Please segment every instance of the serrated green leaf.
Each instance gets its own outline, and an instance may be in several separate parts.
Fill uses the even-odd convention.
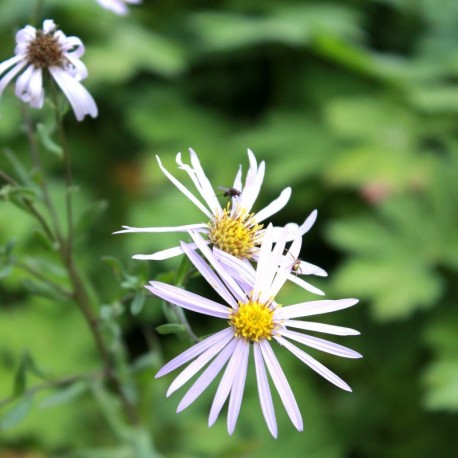
[[[176,324],[172,323],[174,324],[166,324],[156,327],[156,331],[160,334],[164,335],[169,334],[180,334],[186,331],[186,327],[184,325],[180,324]]]
[[[0,422],[0,431],[6,431],[11,429],[24,420],[27,415],[31,409],[33,402],[33,398],[30,396],[25,396],[17,402],[14,406],[7,410],[5,414],[2,415]]]
[[[51,395],[43,399],[39,406],[41,409],[45,409],[68,403],[79,397],[89,389],[87,382],[83,380],[79,380],[59,390]]]

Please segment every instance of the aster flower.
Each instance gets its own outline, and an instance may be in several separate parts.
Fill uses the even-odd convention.
[[[183,250],[200,273],[223,299],[222,303],[207,299],[191,292],[161,282],[151,281],[146,287],[155,295],[171,303],[188,310],[222,319],[227,326],[222,330],[199,342],[172,360],[159,370],[155,377],[161,377],[184,365],[190,363],[174,380],[167,391],[167,397],[181,387],[195,375],[202,372],[185,394],[178,406],[177,413],[186,408],[200,396],[221,371],[225,369],[215,394],[209,416],[209,426],[213,425],[229,396],[227,426],[229,434],[233,434],[241,406],[250,353],[253,352],[258,392],[262,413],[272,435],[276,438],[278,432],[268,376],[269,375],[294,426],[299,430],[303,429],[302,418],[292,390],[272,348],[274,343],[286,349],[320,375],[343,390],[351,391],[350,387],[339,377],[299,347],[294,342],[335,355],[350,358],[360,358],[361,354],[337,344],[289,328],[338,335],[356,335],[360,332],[347,328],[296,319],[335,311],[356,305],[357,299],[323,300],[300,303],[288,306],[282,306],[276,302],[276,296],[287,279],[289,273],[283,253],[288,235],[287,230],[282,230],[279,237],[275,237],[275,232],[270,225],[266,231],[260,250],[259,259],[256,269],[232,256],[233,270],[240,269],[239,276],[245,279],[242,284],[228,272],[220,258],[231,256],[217,249],[211,250],[198,232],[191,231],[192,238],[213,268],[189,245],[182,243]],[[295,237],[288,251],[297,256],[301,243],[301,237]]]
[[[291,195],[291,187],[285,188],[276,199],[256,213],[251,210],[260,192],[265,172],[265,162],[263,161],[258,165],[252,150],[248,150],[249,166],[244,185],[242,183],[242,172],[241,165],[231,187],[223,194],[230,200],[223,207],[217,197],[221,194],[221,190],[215,191],[204,172],[196,153],[190,148],[191,165],[183,163],[180,152],[176,157],[177,166],[187,173],[200,195],[201,199],[197,197],[165,168],[157,156],[158,165],[167,177],[205,216],[207,221],[193,224],[171,227],[149,227],[143,228],[123,226],[124,229],[115,233],[132,233],[186,232],[194,230],[206,235],[206,243],[240,259],[248,261],[258,259],[259,248],[265,231],[263,222],[285,206]],[[312,292],[318,294],[325,294],[320,290],[296,276],[299,275],[312,275],[327,276],[326,272],[319,267],[309,263],[301,262],[301,269],[288,276],[291,280]],[[303,235],[310,230],[316,219],[317,213],[315,209],[300,227],[295,223],[286,224],[287,241],[298,235]],[[162,260],[184,253],[181,245],[151,254],[137,254],[132,258],[147,260]],[[273,230],[274,238],[278,238],[282,228],[276,226]],[[291,266],[295,263],[290,256]],[[191,248],[196,249],[195,243]]]
[[[96,118],[98,112],[95,102],[90,94],[80,83],[88,74],[86,67],[80,59],[84,52],[84,47],[80,39],[76,37],[67,37],[62,31],[58,30],[53,20],[48,20],[43,21],[43,29],[37,29],[29,25],[17,32],[16,39],[15,56],[5,61],[0,64],[0,95],[8,84],[12,80],[22,71],[16,82],[15,93],[23,101],[35,108],[42,108],[44,101],[43,72],[49,72],[69,101],[78,120],[82,120],[86,114]]]
[[[119,15],[124,15],[128,14],[129,10],[128,9],[127,4],[140,4],[143,0],[97,0],[97,3],[104,8],[109,10]]]

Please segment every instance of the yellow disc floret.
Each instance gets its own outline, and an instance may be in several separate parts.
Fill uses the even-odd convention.
[[[248,302],[244,303],[239,302],[239,309],[231,314],[229,324],[234,328],[235,336],[250,342],[257,342],[264,339],[271,339],[275,326],[273,315],[274,311],[270,308],[271,302],[267,303],[260,303],[251,299]]]
[[[249,214],[243,209],[237,209],[235,212],[231,210],[229,202],[227,206],[222,213],[209,223],[210,230],[209,237],[213,245],[219,249],[228,253],[240,259],[250,258],[254,252],[256,247],[260,242],[260,237],[259,232],[263,226],[262,224],[256,224],[253,217],[253,213]]]

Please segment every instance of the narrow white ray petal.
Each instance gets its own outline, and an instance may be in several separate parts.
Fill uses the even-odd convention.
[[[196,400],[215,378],[229,359],[233,352],[236,344],[236,339],[233,339],[219,354],[210,364],[206,369],[194,383],[182,399],[178,406],[177,413],[183,410]]]
[[[237,302],[226,287],[225,285],[211,268],[195,251],[195,243],[191,248],[185,243],[181,242],[181,245],[185,254],[186,254],[192,263],[214,290],[229,304],[234,308],[238,307],[237,306]]]
[[[214,190],[203,169],[197,155],[194,150],[190,148],[190,156],[194,171],[200,187],[202,197],[204,198],[211,211],[221,213],[221,206],[218,200]]]
[[[192,224],[179,226],[165,227],[139,227],[121,226],[125,229],[123,229],[112,233],[114,234],[127,233],[150,233],[173,232],[187,232],[190,230],[195,230],[204,229],[208,228],[208,225],[203,223],[198,223],[196,224]]]
[[[167,363],[159,370],[155,376],[155,378],[161,377],[173,371],[197,357],[209,348],[213,347],[218,342],[233,336],[232,328],[226,328],[214,334],[199,342],[188,349]]]
[[[269,260],[269,269],[265,272],[263,281],[265,285],[261,285],[260,297],[261,301],[266,301],[270,298],[274,297],[284,284],[289,274],[289,271],[283,268],[279,268],[285,247],[286,239],[286,231],[283,231],[278,239],[277,239]]]
[[[287,186],[281,193],[278,197],[265,207],[256,213],[255,216],[256,222],[259,223],[269,218],[276,213],[282,209],[286,205],[290,198],[291,194],[291,188]]]
[[[80,122],[87,114],[94,118],[98,115],[98,111],[96,103],[90,94],[81,83],[80,83],[59,67],[49,67],[49,71],[67,98],[75,114],[76,117]]]
[[[281,329],[283,330],[279,331],[281,335],[295,341],[316,349],[328,353],[333,354],[337,356],[349,358],[360,358],[363,356],[361,354],[355,351],[343,346],[320,338],[311,336],[294,331],[292,331],[285,329]]]
[[[264,232],[263,239],[261,246],[258,253],[258,262],[256,270],[255,279],[253,290],[257,292],[265,290],[266,284],[265,279],[269,272],[272,268],[271,255],[272,250],[274,229],[272,225],[270,224]]]
[[[15,95],[25,102],[28,103],[30,100],[29,88],[30,80],[35,70],[35,68],[30,64],[21,75],[17,78],[15,88]]]
[[[283,404],[293,424],[299,431],[303,431],[303,425],[302,418],[293,393],[281,367],[271,348],[267,340],[260,341],[260,347],[262,355],[273,382],[279,394]]]
[[[296,274],[303,275],[314,275],[318,276],[327,277],[328,276],[327,272],[323,269],[315,265],[305,261],[302,261],[301,259],[299,268]]]
[[[280,319],[284,319],[302,317],[327,313],[347,308],[352,306],[359,302],[357,299],[341,299],[337,300],[325,300],[311,301],[288,306],[277,309],[276,317]]]
[[[322,364],[287,340],[279,336],[273,336],[278,342],[311,368],[320,375],[335,385],[344,390],[348,391],[352,391],[349,385],[334,373],[327,368]]]
[[[213,252],[216,258],[220,261],[224,268],[247,293],[253,289],[255,274],[256,271],[250,262],[246,259],[241,260],[217,248],[213,247]]]
[[[246,295],[242,288],[237,283],[234,278],[233,278],[226,272],[224,268],[215,256],[212,251],[207,245],[201,235],[193,231],[189,231],[189,233],[196,244],[202,253],[205,257],[210,263],[233,296],[234,296],[236,300],[242,300],[242,301],[246,299]]]
[[[271,393],[265,367],[260,348],[258,343],[254,343],[253,345],[256,375],[258,392],[263,415],[270,432],[276,439],[278,432],[275,414]]]
[[[225,306],[196,294],[182,289],[175,286],[155,281],[151,281],[145,287],[155,295],[165,300],[188,310],[207,315],[227,319],[231,309]]]
[[[295,274],[292,273],[288,274],[288,280],[294,283],[312,293],[320,295],[324,295],[325,294],[323,291],[300,278],[294,273]]]
[[[299,227],[299,231],[301,235],[303,235],[309,231],[317,219],[318,212],[315,208],[306,219],[303,224]]]
[[[354,335],[358,335],[361,333],[359,331],[349,328],[338,326],[320,323],[304,321],[294,320],[286,320],[283,322],[283,326],[296,328],[306,330],[319,332],[336,335],[345,336]]]
[[[220,382],[214,398],[212,404],[209,415],[208,425],[211,426],[215,423],[228,396],[231,391],[236,375],[240,368],[242,355],[244,348],[250,346],[241,339],[235,339],[236,343],[233,353],[225,370]]]
[[[174,247],[156,252],[151,254],[137,254],[132,256],[133,259],[144,260],[163,260],[167,259],[183,254],[183,250],[180,245],[176,247]]]
[[[229,342],[233,337],[232,333],[228,333],[222,338],[216,342],[214,342],[212,346],[208,348],[193,361],[177,376],[167,390],[166,396],[168,397],[182,386],[196,374],[206,365],[212,360],[214,356],[220,352]]]
[[[210,219],[214,218],[212,214],[188,189],[169,172],[165,168],[162,164],[161,160],[160,160],[159,156],[155,156],[162,171],[173,184],[195,205]]]
[[[249,162],[250,164],[247,174],[244,187],[242,191],[241,199],[241,203],[243,207],[250,211],[253,205],[259,194],[262,183],[264,178],[265,168],[265,163],[263,160],[260,164],[258,169],[256,159],[252,151],[248,149]]]
[[[30,106],[37,108],[42,108],[44,101],[44,94],[42,76],[42,68],[38,68],[33,71],[30,79],[28,89],[28,93],[30,97]]]
[[[248,364],[250,344],[242,341],[241,352],[238,368],[232,386],[229,401],[227,421],[227,426],[229,435],[233,435],[240,410],[243,397]]]
[[[27,61],[23,55],[17,55],[10,58],[5,61],[0,63],[0,75],[4,73],[6,70],[15,65],[16,65],[15,70],[14,74],[11,78],[15,76],[26,64],[27,66]],[[17,65],[19,62],[21,62],[21,64]],[[18,66],[20,68],[16,69]]]
[[[240,191],[242,190],[242,169],[241,165],[240,165],[237,173],[234,180],[233,185],[232,187]]]
[[[2,94],[5,88],[14,77],[27,65],[27,61],[24,61],[19,63],[14,67],[0,79],[0,95]]]

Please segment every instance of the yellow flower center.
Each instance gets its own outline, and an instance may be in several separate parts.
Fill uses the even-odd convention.
[[[255,251],[256,246],[260,244],[260,236],[259,232],[263,226],[262,224],[256,224],[253,217],[253,213],[249,214],[243,209],[238,209],[231,215],[230,202],[220,215],[209,223],[210,230],[209,237],[213,245],[219,249],[228,253],[240,259],[250,258]]]
[[[27,51],[27,58],[28,62],[36,67],[43,68],[48,68],[54,66],[62,67],[65,61],[61,48],[57,40],[50,34],[46,34],[41,30],[37,30],[36,37],[29,45]]]
[[[250,342],[257,342],[264,339],[271,339],[275,326],[273,315],[274,310],[270,309],[271,301],[265,304],[250,299],[248,302],[244,303],[239,302],[239,309],[231,314],[229,323],[234,329],[236,337],[242,338]]]

